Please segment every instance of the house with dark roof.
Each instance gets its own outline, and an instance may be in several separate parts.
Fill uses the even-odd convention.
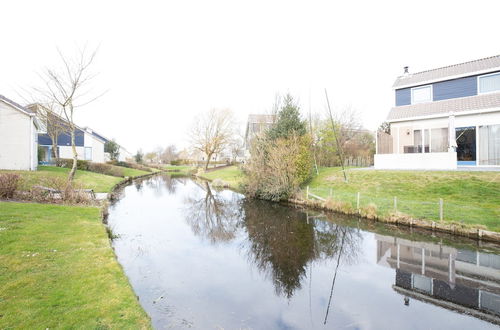
[[[38,157],[37,148],[37,135],[39,126],[34,113],[15,102],[1,95],[0,96],[0,169],[15,170],[36,170]]]
[[[500,55],[416,73],[410,73],[408,67],[404,67],[404,74],[397,78],[393,86],[395,100],[395,104],[390,111],[386,120],[389,125],[389,132],[377,132],[377,153],[375,157],[375,168],[386,169],[455,169],[459,166],[500,166]]]
[[[104,149],[104,144],[108,140],[88,127],[83,128],[76,125],[75,136],[75,144],[79,160],[86,160],[98,163],[104,163],[106,160]],[[41,149],[45,149],[41,161],[42,164],[52,163],[53,148],[52,139],[46,130],[50,130],[50,125],[57,125],[64,128],[67,122],[65,119],[52,112],[40,104],[32,104],[25,107],[34,113],[39,113],[44,112],[44,115],[39,115],[40,120],[43,124],[44,130],[38,133],[38,143]],[[73,157],[70,134],[68,129],[61,131],[57,136],[57,153],[60,158],[67,158],[69,159]],[[48,111],[53,118],[50,123],[46,120]]]

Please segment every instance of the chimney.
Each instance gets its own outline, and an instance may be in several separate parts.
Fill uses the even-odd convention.
[[[408,66],[404,66],[404,75],[408,75],[409,73],[409,67]]]

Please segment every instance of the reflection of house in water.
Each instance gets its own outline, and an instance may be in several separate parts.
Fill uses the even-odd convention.
[[[399,238],[375,235],[377,242],[377,263],[397,270],[394,289],[403,295],[439,305],[443,307],[470,314],[500,324],[500,262],[500,256],[481,252],[455,248],[428,242],[415,242]]]

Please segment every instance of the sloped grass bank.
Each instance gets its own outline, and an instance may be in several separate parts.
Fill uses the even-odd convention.
[[[244,179],[244,175],[242,171],[236,166],[230,166],[225,168],[212,170],[199,176],[202,178],[212,181],[217,179],[221,180],[229,185],[232,189],[236,190],[240,190],[240,185],[242,184]]]
[[[22,178],[20,190],[28,190],[35,185],[44,185],[44,180],[47,178],[54,178],[67,179],[70,169],[52,166],[39,166],[37,171],[11,171],[1,170],[0,173],[18,173]],[[124,179],[120,177],[116,177],[87,171],[77,170],[74,181],[76,185],[81,186],[86,189],[92,189],[96,192],[110,192],[116,184],[117,184]]]
[[[397,211],[419,219],[426,219],[436,221],[440,220],[439,199],[443,200],[443,220],[468,225],[480,225],[489,230],[500,231],[500,172],[470,172],[448,171],[400,171],[360,170],[352,169],[348,170],[348,183],[344,182],[343,175],[340,168],[321,168],[319,175],[313,178],[309,184],[309,190],[314,194],[327,199],[332,194],[332,199],[348,203],[355,209],[357,205],[357,193],[360,192],[360,207],[376,206],[378,216],[386,216],[396,208]],[[302,193],[306,193],[305,186]],[[393,198],[396,197],[396,206]]]
[[[138,302],[127,279],[113,254],[98,208],[39,204],[0,202],[0,283],[0,328],[72,328],[99,329],[114,328],[118,329],[131,328],[137,329],[150,328],[150,321]]]

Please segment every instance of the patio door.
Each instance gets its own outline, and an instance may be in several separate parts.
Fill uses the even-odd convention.
[[[465,166],[476,165],[476,127],[460,127],[456,129],[457,155],[458,166],[459,165]]]

